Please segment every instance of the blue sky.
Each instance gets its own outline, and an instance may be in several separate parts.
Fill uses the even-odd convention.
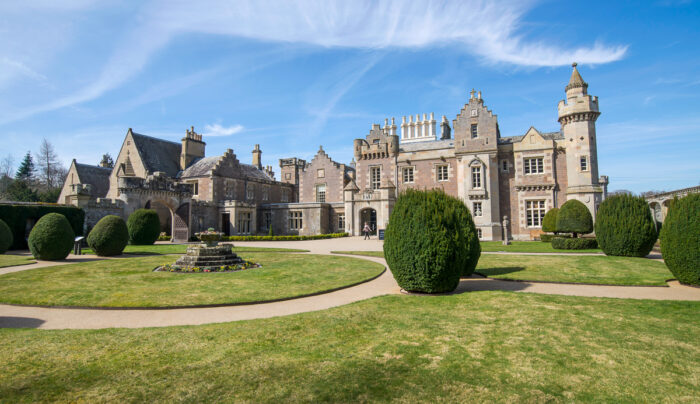
[[[502,136],[522,135],[531,125],[543,131],[559,130],[556,108],[570,76],[571,62],[576,61],[592,95],[600,96],[601,115],[597,123],[600,173],[610,176],[610,190],[627,189],[637,192],[653,189],[673,189],[700,184],[700,6],[697,1],[587,2],[537,1],[265,1],[164,1],[12,0],[0,2],[0,157],[12,153],[16,164],[27,150],[37,151],[43,136],[53,143],[66,166],[73,159],[95,165],[105,151],[116,155],[127,129],[177,142],[191,125],[206,138],[208,155],[220,154],[231,147],[242,162],[250,162],[254,143],[261,144],[264,164],[278,168],[278,158],[295,156],[310,159],[321,145],[336,161],[349,162],[352,157],[352,139],[365,136],[372,124],[388,118],[434,112],[452,121],[467,100],[472,87],[482,91],[485,104],[497,114]]]

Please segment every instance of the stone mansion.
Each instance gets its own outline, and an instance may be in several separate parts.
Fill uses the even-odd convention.
[[[252,152],[252,164],[241,163],[231,149],[222,155],[206,157],[203,137],[190,128],[180,143],[150,137],[128,130],[113,167],[80,164],[73,160],[58,202],[80,206],[86,210],[86,227],[92,227],[103,215],[116,214],[125,218],[137,208],[153,208],[159,213],[164,231],[178,241],[186,240],[196,232],[213,226],[227,234],[315,234],[341,232],[359,235],[366,221],[374,230],[386,228],[397,195],[406,188],[440,189],[462,200],[471,211],[481,240],[501,240],[506,233],[516,239],[532,239],[539,236],[544,212],[573,198],[582,201],[594,216],[598,206],[605,197],[608,179],[598,174],[595,121],[600,114],[597,97],[588,95],[586,84],[574,64],[565,99],[558,104],[560,131],[543,133],[531,127],[521,136],[501,137],[497,116],[485,106],[480,92],[472,91],[469,99],[451,123],[443,115],[438,126],[434,113],[403,117],[399,128],[394,118],[385,120],[384,125],[374,124],[364,138],[354,140],[354,160],[348,165],[333,161],[321,147],[311,162],[293,157],[280,160],[281,177],[277,181],[270,165],[263,168],[258,144]]]

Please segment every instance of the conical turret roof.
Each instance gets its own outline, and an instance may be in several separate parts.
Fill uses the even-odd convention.
[[[572,65],[573,69],[571,77],[569,83],[566,87],[567,93],[570,89],[577,88],[584,88],[584,94],[587,89],[588,85],[582,78],[580,74],[577,69],[577,63],[574,62]]]

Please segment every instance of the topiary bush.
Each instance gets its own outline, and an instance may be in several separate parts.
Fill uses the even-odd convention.
[[[575,199],[571,199],[564,203],[557,214],[556,227],[557,232],[572,233],[574,238],[579,234],[587,234],[593,232],[593,221],[589,210],[583,203]]]
[[[432,293],[449,292],[457,287],[461,276],[467,276],[473,273],[481,253],[477,232],[469,210],[461,200],[447,195],[442,190],[421,191],[409,189],[402,193],[397,199],[386,230],[383,250],[386,261],[399,286],[408,291]]]
[[[157,212],[151,209],[138,209],[131,214],[127,221],[127,226],[129,237],[129,244],[138,245],[151,245],[157,240],[160,234],[160,221]]]
[[[660,233],[661,244],[661,251],[665,263],[676,279],[681,283],[693,285],[700,285],[700,194],[690,194],[672,203]]]
[[[627,194],[619,194],[608,197],[599,207],[595,227],[596,238],[600,247],[606,255],[617,256],[645,257],[652,250],[658,235],[655,223],[647,203],[642,197],[637,197]]]
[[[73,247],[75,235],[69,222],[66,217],[58,213],[48,213],[40,218],[29,234],[28,243],[29,248],[34,258],[42,260],[61,260],[66,258]]]
[[[0,254],[4,254],[10,247],[13,243],[13,237],[12,232],[9,226],[2,220],[0,220]]]
[[[542,231],[552,233],[557,233],[556,223],[559,210],[559,208],[553,208],[547,211],[542,221]]]
[[[87,237],[87,245],[99,256],[112,256],[121,254],[129,240],[129,235],[127,227],[123,219],[115,215],[108,215],[99,220]]]
[[[598,248],[598,244],[596,238],[574,238],[558,237],[554,237],[551,242],[551,244],[554,249],[571,250],[596,249]]]

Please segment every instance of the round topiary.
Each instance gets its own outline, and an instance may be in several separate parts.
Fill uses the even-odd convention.
[[[12,244],[14,239],[13,240],[13,235],[11,230],[9,226],[2,220],[0,220],[0,254],[4,254],[9,248]]]
[[[598,209],[595,227],[596,238],[600,247],[606,255],[617,256],[646,257],[652,249],[658,237],[656,226],[647,203],[642,197],[637,197],[627,194],[620,194],[609,197],[603,201]]]
[[[542,231],[552,233],[557,233],[556,223],[559,210],[559,208],[553,208],[547,211],[542,221]]]
[[[692,285],[700,285],[700,194],[690,194],[672,203],[664,222],[660,233],[662,255],[665,263],[671,272],[679,282]]]
[[[87,237],[87,242],[90,248],[99,256],[112,256],[121,254],[129,240],[129,235],[127,227],[125,223],[120,217],[113,215],[108,215],[99,220]]]
[[[385,233],[384,254],[388,265],[397,282],[405,291],[433,293],[453,291],[459,283],[460,277],[472,274],[479,259],[481,250],[475,226],[468,209],[461,200],[447,195],[442,190],[421,191],[408,189],[398,197],[394,207]]]
[[[74,241],[74,232],[69,222],[66,217],[58,213],[48,213],[40,218],[31,231],[28,240],[29,248],[34,258],[42,260],[61,260],[66,258],[73,247]]]
[[[160,221],[157,212],[151,209],[138,209],[130,215],[127,221],[127,225],[129,237],[129,244],[138,245],[151,245],[157,240],[160,234]]]
[[[591,214],[587,207],[581,202],[575,199],[571,199],[564,203],[557,214],[556,229],[559,232],[572,233],[575,238],[577,234],[587,234],[593,232],[593,222]]]

